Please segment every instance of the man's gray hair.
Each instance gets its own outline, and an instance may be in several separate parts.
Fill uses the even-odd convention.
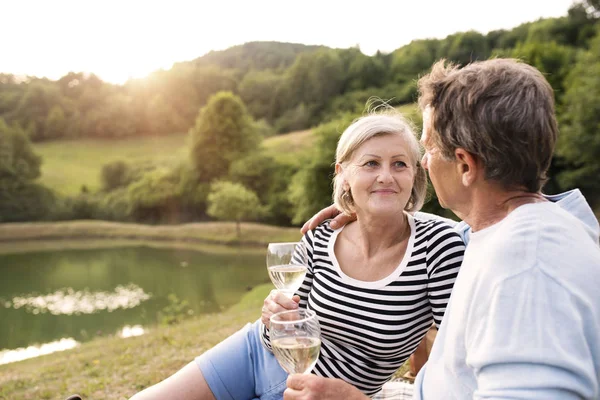
[[[530,192],[539,192],[545,182],[558,135],[558,129],[555,115],[553,90],[540,71],[531,66],[514,59],[492,59],[469,64],[463,68],[459,68],[442,60],[434,64],[430,73],[419,80],[418,84],[420,93],[419,104],[422,110],[431,107],[431,131],[429,137],[445,159],[453,161],[455,148],[462,148],[480,159],[485,167],[485,179],[498,181],[506,190],[523,188]]]

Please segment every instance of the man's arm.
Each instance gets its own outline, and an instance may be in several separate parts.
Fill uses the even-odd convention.
[[[597,398],[600,393],[598,378],[593,361],[598,355],[593,353],[589,339],[597,334],[592,313],[583,302],[541,270],[533,268],[499,283],[487,296],[488,301],[473,306],[472,318],[467,322],[471,327],[465,336],[467,351],[467,363],[475,373],[478,384],[473,399],[555,399],[568,400]]]
[[[332,205],[321,210],[311,218],[302,226],[301,231],[302,234],[306,234],[307,231],[315,229],[319,224],[328,219],[332,219],[330,225],[332,229],[337,229],[357,219],[356,216],[341,213],[334,205]],[[451,225],[459,234],[465,243],[468,243],[470,226],[463,222],[457,222],[453,220],[433,214],[419,211],[413,213],[414,216],[421,219],[430,220],[432,219],[444,221]]]
[[[315,229],[319,224],[328,219],[334,218],[333,219],[330,224],[332,229],[336,229],[356,219],[356,217],[341,213],[334,205],[328,207],[323,209],[313,216],[310,220],[305,223],[301,229],[301,233],[305,235],[307,231]]]

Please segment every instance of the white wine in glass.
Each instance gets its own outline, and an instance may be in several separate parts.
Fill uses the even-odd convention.
[[[308,258],[306,248],[303,242],[287,242],[285,243],[270,243],[268,246],[266,259],[269,276],[272,282],[279,291],[283,292],[286,296],[291,297],[301,285],[307,272]]]
[[[321,344],[319,323],[315,312],[310,310],[299,309],[277,313],[271,316],[270,321],[270,338],[274,355],[283,369],[287,372],[291,374],[297,373],[302,374],[310,373],[317,361],[319,356]]]

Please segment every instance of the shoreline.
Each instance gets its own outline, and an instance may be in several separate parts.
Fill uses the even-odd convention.
[[[59,243],[102,241],[156,243],[154,244],[193,246],[197,245],[263,247],[271,242],[300,241],[301,235],[298,228],[279,227],[255,223],[241,223],[241,237],[237,236],[235,222],[200,222],[175,225],[145,225],[141,224],[90,220],[77,220],[79,221],[49,222],[8,223],[0,224],[0,247],[4,244],[13,245],[18,243],[33,242],[44,244],[50,242]]]

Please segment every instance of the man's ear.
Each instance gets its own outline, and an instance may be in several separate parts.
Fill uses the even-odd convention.
[[[475,181],[477,177],[482,171],[482,166],[477,157],[471,153],[462,148],[455,149],[456,165],[457,171],[461,177],[462,184],[465,186],[471,186]]]

